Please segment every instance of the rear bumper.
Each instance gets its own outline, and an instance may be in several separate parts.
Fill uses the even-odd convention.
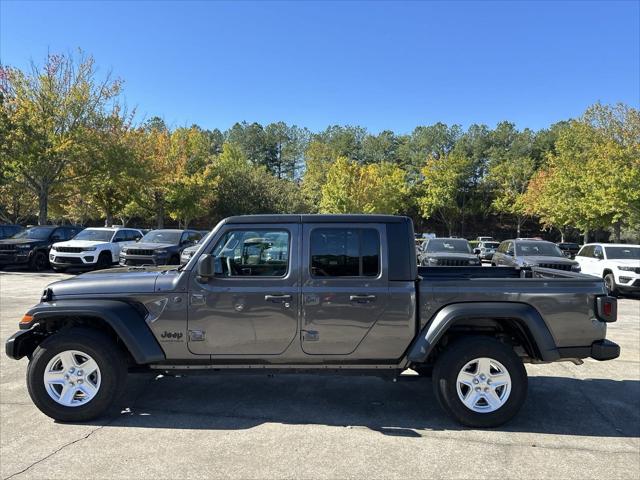
[[[591,346],[581,347],[563,347],[558,349],[561,358],[592,358],[600,361],[611,360],[620,356],[620,346],[612,341],[605,339],[593,342]]]

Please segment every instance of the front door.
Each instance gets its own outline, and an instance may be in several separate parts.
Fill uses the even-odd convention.
[[[388,300],[388,284],[387,271],[381,267],[387,264],[386,251],[381,245],[386,245],[386,228],[375,224],[363,224],[356,227],[349,227],[344,224],[305,224],[303,233],[302,276],[302,324],[301,339],[303,352],[312,355],[348,355],[354,352],[375,323],[382,317]]]
[[[283,354],[296,337],[298,330],[299,283],[298,248],[300,226],[297,224],[268,225],[261,226],[228,225],[223,227],[203,253],[209,253],[221,259],[222,273],[207,281],[201,281],[193,271],[190,280],[190,300],[188,322],[190,351],[196,354],[257,356]]]

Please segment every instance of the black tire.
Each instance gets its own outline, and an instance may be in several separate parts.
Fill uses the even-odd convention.
[[[520,409],[525,400],[528,387],[527,373],[521,360],[515,353],[513,348],[490,337],[476,336],[458,340],[447,348],[438,359],[435,365],[433,375],[433,383],[434,391],[438,401],[444,410],[457,421],[463,425],[471,427],[489,428],[498,426],[512,419]],[[476,412],[467,407],[460,398],[457,391],[457,378],[459,373],[468,362],[480,357],[486,357],[498,361],[505,367],[511,379],[511,388],[510,393],[504,404],[496,410],[489,412]]]
[[[48,268],[49,264],[47,256],[44,252],[38,251],[40,252],[35,252],[29,262],[29,269],[33,271],[42,271]]]
[[[127,371],[127,366],[124,354],[115,343],[105,334],[99,331],[86,328],[74,328],[67,331],[50,336],[37,347],[29,363],[27,371],[27,384],[29,395],[36,406],[46,415],[56,420],[64,422],[83,422],[102,416],[121,395],[124,389]],[[47,365],[54,356],[67,350],[78,350],[91,356],[96,362],[100,370],[101,383],[95,397],[83,405],[75,406],[65,406],[58,403],[50,396],[45,387],[43,379]]]
[[[67,269],[66,267],[62,267],[52,266],[52,269],[56,272],[63,273],[67,271]]]
[[[110,268],[112,265],[112,258],[110,253],[108,252],[102,252],[99,256],[96,265],[96,269],[103,269]]]
[[[604,281],[607,291],[610,296],[616,297],[619,295],[619,291],[615,281],[615,276],[611,273],[609,273],[604,276]]]

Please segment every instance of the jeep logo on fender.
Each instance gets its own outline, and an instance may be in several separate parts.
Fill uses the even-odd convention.
[[[170,341],[179,341],[183,338],[183,333],[181,332],[169,332],[165,330],[160,336],[161,338],[166,339]]]

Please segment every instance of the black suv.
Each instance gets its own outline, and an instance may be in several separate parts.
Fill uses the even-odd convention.
[[[0,227],[0,240],[12,237],[25,229],[21,225],[6,224],[2,224]]]
[[[481,265],[480,259],[472,252],[469,242],[465,239],[453,238],[435,238],[433,239],[428,239],[423,243],[419,257],[419,264],[422,266],[477,266]]]
[[[565,256],[571,259],[573,259],[580,250],[580,246],[576,243],[568,242],[557,243],[558,248],[562,251]]]
[[[125,266],[160,265],[179,265],[181,252],[186,248],[194,244],[201,239],[203,233],[193,230],[165,229],[151,230],[141,238],[138,243],[125,246],[121,249],[119,260],[120,265]]]
[[[43,270],[49,267],[48,253],[53,243],[69,240],[82,230],[84,227],[74,226],[33,226],[19,233],[8,239],[0,240],[0,268],[9,265],[26,265],[32,270],[38,271]]]

